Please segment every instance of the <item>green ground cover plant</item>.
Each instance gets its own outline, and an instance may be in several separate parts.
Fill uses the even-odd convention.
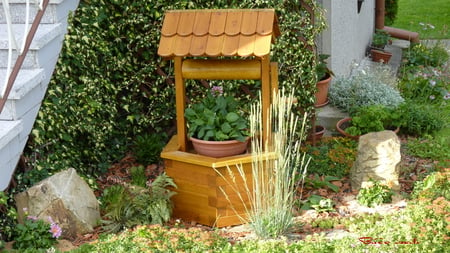
[[[360,190],[357,196],[358,203],[365,206],[372,207],[385,203],[389,203],[392,201],[392,197],[394,193],[388,186],[381,183],[380,181],[376,181],[371,179],[369,185],[368,185],[361,189]]]
[[[342,137],[324,137],[319,144],[315,146],[308,144],[304,145],[302,148],[311,158],[311,160],[308,169],[309,174],[316,174],[319,176],[333,176],[339,178],[341,178],[348,174],[353,163],[356,158],[356,154],[357,142],[351,139]]]
[[[398,0],[398,10],[396,18],[393,24],[390,26],[420,33],[420,39],[445,39],[450,37],[449,33],[450,15],[448,9],[448,1],[444,0],[423,1],[421,0]]]

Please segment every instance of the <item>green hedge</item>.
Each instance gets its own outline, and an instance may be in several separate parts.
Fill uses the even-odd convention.
[[[315,86],[315,75],[312,71],[315,65],[315,54],[308,50],[308,46],[314,46],[314,39],[324,26],[321,9],[316,7],[316,25],[311,25],[308,12],[295,1],[186,1],[164,0],[83,0],[72,19],[69,28],[59,60],[37,119],[26,153],[34,168],[56,171],[70,167],[88,175],[95,175],[108,167],[110,163],[124,156],[137,136],[141,136],[145,134],[167,132],[174,127],[175,109],[174,86],[169,77],[173,74],[172,62],[161,59],[157,54],[161,26],[164,12],[169,9],[228,8],[276,8],[282,34],[274,46],[272,60],[280,63],[280,85],[286,87],[295,87],[301,109],[309,112],[313,109]],[[202,85],[194,83],[189,90],[193,92]],[[305,44],[298,39],[299,36],[306,36]],[[305,0],[315,6],[315,0]]]
[[[385,25],[389,26],[393,24],[396,18],[398,10],[398,0],[385,0]]]

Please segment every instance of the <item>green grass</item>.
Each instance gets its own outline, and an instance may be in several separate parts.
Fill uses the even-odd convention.
[[[399,28],[420,33],[420,39],[446,39],[450,38],[449,28],[450,22],[450,4],[448,0],[399,0],[399,3],[397,16],[392,27]],[[430,28],[427,24],[431,24],[435,27],[434,29]],[[421,25],[422,22],[425,25]]]

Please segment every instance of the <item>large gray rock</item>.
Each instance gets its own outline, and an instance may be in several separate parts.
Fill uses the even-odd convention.
[[[24,217],[23,209],[27,208],[28,214],[47,221],[49,216],[60,225],[63,231],[62,236],[66,238],[73,238],[79,234],[83,234],[91,232],[100,219],[99,204],[93,192],[85,181],[77,175],[76,170],[72,168],[67,170],[60,172],[42,181],[25,191],[16,195],[15,198],[20,220]]]
[[[355,190],[359,190],[360,188],[364,188],[370,179],[380,181],[395,190],[399,190],[400,188],[398,180],[399,174],[399,167],[401,159],[400,146],[400,142],[396,134],[392,131],[386,131],[368,133],[359,138],[358,152],[357,157],[350,172],[351,187]]]

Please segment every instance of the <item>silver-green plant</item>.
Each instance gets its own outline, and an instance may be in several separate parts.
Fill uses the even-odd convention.
[[[270,107],[267,126],[262,126],[261,110],[261,101],[252,106],[250,117],[250,129],[252,141],[252,186],[251,190],[242,167],[237,164],[237,169],[244,182],[246,196],[249,200],[249,205],[246,209],[246,217],[240,217],[243,221],[248,223],[257,236],[261,238],[276,238],[288,232],[293,224],[293,210],[295,201],[296,187],[302,187],[309,161],[306,156],[300,149],[302,138],[297,138],[298,134],[303,137],[306,118],[306,114],[303,120],[300,133],[297,133],[297,123],[299,119],[292,111],[294,98],[292,94],[286,96],[283,91],[273,93],[273,102]],[[236,181],[231,169],[227,168],[231,179],[227,181],[237,194],[244,204],[244,198],[237,189],[241,187]],[[269,129],[267,136],[263,136],[263,127]]]
[[[352,75],[349,77],[338,77],[330,87],[329,94],[330,103],[347,112],[351,112],[360,107],[372,105],[383,105],[389,107],[396,107],[404,101],[404,100],[397,88],[398,80],[388,68],[387,66],[383,66],[375,63],[372,67],[360,67],[352,71]]]

